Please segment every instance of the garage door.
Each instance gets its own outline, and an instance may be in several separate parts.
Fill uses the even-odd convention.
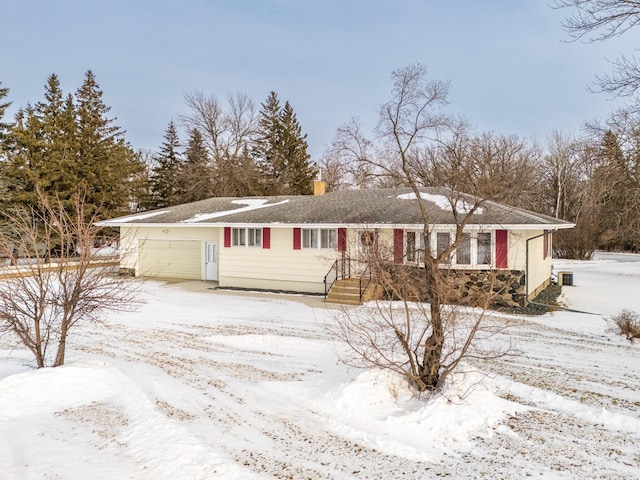
[[[140,240],[138,244],[138,275],[142,276],[187,279],[201,279],[201,242],[197,240]]]

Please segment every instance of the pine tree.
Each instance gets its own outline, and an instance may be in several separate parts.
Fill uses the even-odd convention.
[[[267,193],[271,193],[278,188],[280,174],[283,161],[280,157],[281,153],[280,144],[282,127],[281,122],[281,107],[276,92],[271,91],[265,103],[261,103],[261,109],[259,113],[258,131],[256,140],[253,149],[253,155],[256,160],[256,164],[262,178]]]
[[[214,194],[213,190],[212,175],[209,156],[201,134],[197,129],[193,128],[190,132],[190,136],[187,148],[185,152],[185,159],[179,174],[179,180],[177,183],[179,192],[177,198],[178,203],[184,203],[196,201],[212,197]]]
[[[48,196],[56,194],[63,202],[69,200],[73,192],[77,191],[77,179],[75,175],[75,135],[76,131],[72,98],[64,100],[57,75],[51,75],[46,84],[44,101],[20,110],[16,116],[16,121],[11,130],[11,144],[3,170],[13,207],[24,206],[34,206],[37,202],[37,190]]]
[[[183,160],[179,151],[180,145],[178,134],[175,124],[172,119],[168,126],[164,136],[164,141],[160,148],[160,151],[154,158],[156,164],[152,172],[152,185],[151,189],[156,207],[160,208],[180,203],[179,178],[182,170]]]
[[[128,205],[131,195],[131,179],[144,168],[139,158],[124,138],[124,131],[114,124],[115,120],[107,117],[110,107],[106,106],[102,99],[103,93],[90,70],[85,73],[84,83],[76,92],[75,96],[77,104],[76,111],[78,131],[77,136],[78,159],[77,168],[79,179],[79,186],[85,189],[87,195],[86,204],[102,211],[101,217],[127,213],[129,209]]]
[[[307,151],[306,135],[303,134],[292,107],[288,101],[281,107],[276,93],[272,91],[266,101],[261,106],[257,138],[252,152],[264,184],[265,194],[307,194],[312,193],[312,181],[315,174],[314,166],[309,162],[310,157]]]
[[[315,165],[310,164],[310,156],[307,151],[308,145],[306,141],[307,134],[302,135],[302,129],[292,108],[287,100],[283,109],[281,117],[281,140],[282,156],[285,160],[282,166],[283,171],[282,176],[286,185],[286,189],[287,193],[296,194],[313,194],[313,180],[316,175]]]
[[[130,179],[141,167],[138,157],[124,140],[123,133],[106,115],[110,109],[101,101],[102,94],[91,71],[86,73],[84,85],[76,92],[75,99],[70,95],[64,96],[57,75],[51,75],[45,87],[44,101],[20,109],[10,130],[10,147],[2,169],[9,196],[3,207],[35,206],[38,202],[38,191],[49,198],[62,201],[65,206],[73,209],[72,198],[79,191],[85,194],[84,200],[87,216],[99,212],[98,219],[128,212],[128,202],[130,195]]]
[[[9,92],[9,88],[2,88],[2,82],[0,82],[0,154],[3,150],[3,146],[5,139],[6,132],[9,128],[10,124],[3,122],[3,118],[5,114],[7,109],[11,104],[11,102],[2,102],[2,99],[6,97]]]

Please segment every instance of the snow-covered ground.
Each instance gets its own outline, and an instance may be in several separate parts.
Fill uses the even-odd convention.
[[[640,312],[640,256],[603,255],[590,262],[557,262],[555,269],[573,271],[575,287],[565,287],[561,300],[576,312],[562,311],[522,319],[510,335],[521,355],[475,366],[488,377],[469,374],[454,379],[444,395],[427,400],[410,397],[400,382],[381,373],[348,368],[337,360],[344,347],[328,335],[323,327],[338,311],[325,307],[318,298],[244,294],[209,290],[204,283],[145,283],[146,304],[136,313],[112,315],[103,325],[81,327],[72,338],[66,366],[60,368],[35,370],[26,351],[0,335],[0,479],[217,479],[370,479],[473,478],[640,479],[640,347],[612,333],[603,318],[628,307]],[[481,378],[482,382],[462,401],[457,394]]]

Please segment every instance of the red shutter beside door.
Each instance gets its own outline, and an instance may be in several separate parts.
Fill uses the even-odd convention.
[[[231,227],[224,227],[224,247],[229,248],[227,247],[231,247]]]
[[[346,250],[346,243],[347,237],[346,232],[346,228],[338,228],[338,251],[343,252],[347,251]]]
[[[270,249],[270,228],[267,227],[262,229],[262,243],[263,249]]]
[[[403,259],[403,251],[404,231],[401,229],[394,229],[394,263],[402,263]]]
[[[300,250],[301,248],[301,228],[294,228],[293,231],[293,249],[296,250]]]
[[[496,268],[508,268],[508,230],[496,230],[495,235],[496,243],[495,247],[496,259]]]

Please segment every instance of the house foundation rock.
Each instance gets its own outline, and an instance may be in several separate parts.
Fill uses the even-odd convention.
[[[491,308],[510,307],[524,307],[526,295],[526,272],[518,270],[502,270],[498,271],[480,270],[451,270],[442,271],[446,280],[445,293],[445,299],[447,303],[473,306],[486,305]],[[423,281],[424,269],[417,267],[411,267],[403,266],[399,271],[397,267],[390,275],[397,276],[401,273],[403,277],[408,276],[418,299],[422,301],[429,301],[429,294]]]

